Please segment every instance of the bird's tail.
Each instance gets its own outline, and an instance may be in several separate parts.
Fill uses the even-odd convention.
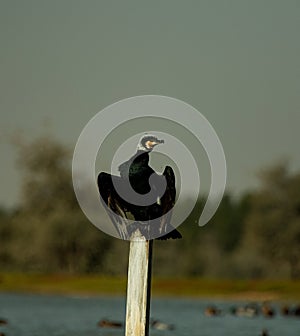
[[[168,233],[160,237],[156,238],[156,240],[160,240],[175,239],[181,239],[182,237],[181,233],[176,229],[172,230],[174,231],[171,231]]]

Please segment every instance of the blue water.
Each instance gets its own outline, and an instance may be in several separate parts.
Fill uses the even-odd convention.
[[[74,336],[78,335],[93,336],[117,336],[124,335],[124,329],[104,329],[97,326],[97,322],[104,318],[120,321],[124,321],[125,311],[125,298],[97,297],[73,297],[38,295],[8,294],[0,293],[0,318],[5,318],[9,322],[7,326],[0,326],[0,331],[7,336]],[[174,325],[175,329],[171,331],[150,330],[150,335],[155,336],[197,336],[260,336],[262,329],[267,329],[270,336],[300,336],[300,318],[284,317],[278,314],[273,318],[268,319],[261,316],[252,318],[232,316],[229,312],[231,307],[237,302],[182,299],[153,299],[151,305],[151,317]],[[223,310],[223,315],[216,317],[208,317],[204,315],[205,307],[212,304]]]

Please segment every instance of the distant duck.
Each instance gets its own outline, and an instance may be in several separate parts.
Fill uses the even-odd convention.
[[[173,330],[175,329],[174,325],[165,323],[158,320],[152,320],[150,323],[151,327],[157,330]]]
[[[98,322],[98,326],[104,328],[122,328],[123,326],[123,324],[121,322],[113,321],[105,319],[102,319],[102,320]]]
[[[293,311],[293,314],[296,316],[300,317],[300,304],[298,304]]]
[[[275,316],[275,311],[269,304],[265,303],[264,303],[261,309],[262,314],[266,317],[271,318]]]
[[[221,314],[221,310],[220,310],[214,306],[209,306],[205,308],[204,314],[209,317],[214,316],[219,316]]]
[[[0,326],[7,325],[8,323],[8,321],[6,319],[2,318],[0,318]]]
[[[282,316],[287,316],[291,315],[291,308],[290,310],[289,306],[285,305],[283,305],[280,310]]]
[[[265,329],[263,329],[260,335],[261,336],[269,336],[269,334],[267,330]]]
[[[245,306],[236,307],[232,307],[231,309],[231,313],[239,317],[249,317],[251,318],[258,315],[258,309],[257,305],[253,304],[249,304]]]

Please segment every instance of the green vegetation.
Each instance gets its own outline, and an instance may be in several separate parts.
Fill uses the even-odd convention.
[[[290,279],[300,280],[300,173],[290,173],[284,163],[264,170],[260,177],[260,187],[236,199],[227,192],[216,214],[209,224],[201,229],[196,224],[204,204],[200,198],[190,217],[179,228],[184,238],[179,241],[155,241],[153,274],[155,279],[154,290],[160,295],[166,290],[171,294],[201,295],[218,293],[229,294],[245,291],[277,293],[281,296],[295,294],[299,282],[289,282]],[[0,267],[5,273],[1,276],[0,290],[27,290],[40,291],[85,292],[123,292],[125,285],[124,277],[127,271],[128,243],[108,236],[89,223],[79,207],[73,191],[71,176],[71,153],[64,145],[44,137],[29,144],[23,141],[18,144],[19,157],[18,164],[23,173],[22,200],[20,207],[11,211],[0,209]],[[104,215],[99,204],[99,216],[103,216],[103,220],[109,220]],[[33,274],[60,274],[55,276],[29,275]],[[198,279],[221,279],[216,282]],[[173,280],[157,280],[157,277],[169,279]],[[231,281],[225,279],[236,279]]]
[[[233,299],[254,300],[258,301],[271,300],[300,300],[300,281],[280,280],[225,280],[194,278],[154,278],[152,284],[154,296],[186,296],[196,298],[206,297],[213,298]],[[0,276],[0,291],[13,292],[39,293],[71,295],[117,295],[125,296],[126,292],[126,277],[118,277],[95,275],[71,275],[53,274],[9,273],[2,273]]]
[[[50,274],[16,273],[2,273],[0,276],[0,291],[19,292],[41,293],[56,294],[68,294],[91,295],[101,294],[120,295],[125,293],[126,289],[126,278],[90,275],[88,276],[79,276],[63,274]]]

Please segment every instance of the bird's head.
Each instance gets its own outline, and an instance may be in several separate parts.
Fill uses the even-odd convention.
[[[150,135],[144,135],[141,139],[138,145],[138,150],[147,151],[152,151],[152,150],[156,145],[164,143],[164,140],[159,140],[156,136]]]

